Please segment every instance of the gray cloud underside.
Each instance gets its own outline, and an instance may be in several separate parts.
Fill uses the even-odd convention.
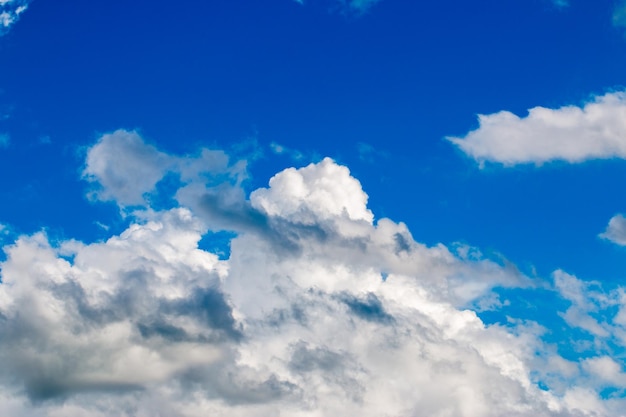
[[[367,196],[349,170],[328,159],[299,169],[289,168],[272,177],[269,187],[246,194],[240,184],[246,176],[244,162],[231,161],[224,152],[207,150],[188,156],[165,155],[134,132],[118,131],[103,136],[88,152],[83,176],[92,184],[91,198],[114,202],[135,221],[122,233],[102,242],[86,244],[70,240],[52,245],[43,233],[22,237],[4,248],[8,258],[1,264],[0,305],[0,385],[0,414],[15,416],[294,416],[298,417],[350,415],[371,416],[618,416],[625,404],[620,398],[601,399],[599,391],[626,383],[619,361],[605,353],[576,362],[561,357],[541,339],[545,329],[533,322],[512,321],[509,326],[485,325],[469,307],[494,299],[494,288],[549,286],[571,305],[561,314],[566,324],[592,335],[598,344],[624,344],[624,310],[619,290],[608,294],[562,271],[556,271],[552,282],[537,283],[510,266],[482,258],[472,248],[460,247],[453,251],[442,245],[429,247],[415,241],[405,224],[375,218],[367,207]],[[208,230],[235,231],[226,261],[197,246]],[[150,206],[163,178],[176,176],[170,193],[177,206],[159,209]]]

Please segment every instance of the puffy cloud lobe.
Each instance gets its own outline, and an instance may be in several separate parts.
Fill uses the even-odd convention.
[[[360,183],[354,178],[349,175],[349,170],[345,167],[336,165],[329,157],[317,164],[313,164],[298,170],[291,168],[285,170],[270,179],[270,188],[256,190],[251,194],[250,199],[253,207],[261,210],[270,216],[275,216],[291,220],[298,223],[313,224],[326,219],[345,215],[352,220],[363,220],[369,223],[373,222],[373,214],[366,207],[368,196],[362,191]]]
[[[93,197],[102,200],[114,200],[123,206],[132,205],[142,205],[144,201],[144,195],[153,190],[157,182],[172,168],[174,163],[173,158],[157,150],[153,146],[146,144],[137,132],[119,130],[110,134],[105,134],[99,139],[98,143],[89,149],[86,160],[86,166],[83,174],[86,179],[101,185]]]
[[[600,96],[581,107],[567,106],[556,109],[537,107],[530,109],[527,117],[521,117],[505,111],[489,115],[479,115],[479,128],[470,132],[464,137],[450,137],[446,138],[469,156],[480,162],[495,162],[508,166],[527,163],[540,164],[555,160],[562,160],[572,163],[580,162],[591,159],[612,158],[626,158],[626,92],[616,92]]]
[[[454,416],[618,416],[624,401],[605,402],[596,394],[600,388],[622,382],[618,361],[607,354],[580,363],[565,361],[541,340],[542,328],[532,323],[487,326],[468,307],[491,294],[496,286],[530,286],[530,280],[512,268],[483,258],[470,248],[428,247],[415,241],[404,224],[385,219],[374,221],[361,186],[348,170],[329,159],[298,169],[287,169],[275,175],[267,189],[255,190],[248,200],[226,161],[213,152],[187,158],[167,156],[132,134],[119,140],[108,139],[98,142],[149,156],[149,168],[164,163],[184,179],[176,195],[183,208],[147,212],[120,235],[91,245],[69,240],[52,246],[43,234],[24,236],[5,248],[0,297],[0,381],[11,397],[0,395],[0,410],[12,415],[70,416],[87,415],[250,416],[411,415]],[[208,226],[216,224],[239,232],[231,242],[231,257],[225,261],[197,246]],[[586,285],[574,277],[564,274],[554,281],[561,294],[584,312],[595,311],[593,305],[604,302],[600,294],[585,298]],[[117,178],[132,168],[106,160],[118,155],[94,146],[88,166],[107,168],[93,171],[93,180]],[[101,194],[127,202],[143,197],[154,186],[156,175],[149,181],[120,188],[116,182],[101,183]],[[226,175],[199,175],[209,165]],[[538,389],[538,379],[548,385],[548,390]]]
[[[27,8],[30,1],[26,0],[0,0],[0,36],[6,34],[9,30],[11,26],[17,22],[20,16]]]

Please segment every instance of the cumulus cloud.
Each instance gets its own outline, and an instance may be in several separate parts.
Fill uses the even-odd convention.
[[[537,107],[530,109],[527,116],[521,117],[507,111],[478,116],[479,127],[463,137],[448,137],[447,139],[458,147],[466,154],[480,163],[494,162],[509,166],[518,164],[533,163],[539,165],[550,161],[559,160],[576,163],[592,159],[626,158],[626,92],[615,92],[596,97],[581,107],[575,106],[567,106],[556,109]]]
[[[26,10],[28,6],[29,0],[0,0],[0,36],[1,36],[7,33],[12,25],[14,25],[18,20],[21,14]]]
[[[298,169],[290,167],[276,174],[265,187],[246,194],[241,183],[243,163],[231,163],[223,152],[207,150],[185,157],[166,154],[149,145],[135,132],[120,131],[104,136],[87,152],[86,177],[99,186],[97,198],[147,207],[125,231],[103,242],[85,243],[69,240],[51,243],[44,233],[20,237],[5,247],[6,259],[1,265],[0,304],[0,412],[14,416],[250,416],[462,416],[618,416],[624,408],[623,400],[604,401],[597,393],[624,381],[620,360],[606,352],[576,363],[562,358],[541,337],[546,330],[536,323],[520,320],[503,325],[485,325],[470,306],[492,299],[498,287],[531,287],[535,284],[513,267],[482,257],[478,251],[467,247],[426,246],[415,240],[405,224],[378,218],[367,208],[367,195],[347,168],[327,159]],[[581,315],[598,313],[610,304],[621,308],[624,298],[619,291],[607,298],[586,283],[561,272],[555,276],[555,291],[573,304]],[[199,248],[201,238],[216,227],[235,231],[228,260]],[[179,205],[165,209],[151,208],[149,196],[167,169],[180,179],[170,191]],[[609,330],[620,329],[618,313]],[[133,179],[143,172],[149,178]]]
[[[603,231],[599,236],[621,246],[626,246],[626,218],[621,214],[617,214],[611,218],[604,233]]]

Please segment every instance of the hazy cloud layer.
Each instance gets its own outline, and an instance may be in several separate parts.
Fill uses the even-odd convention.
[[[381,0],[340,0],[340,2],[343,6],[347,8],[358,12],[363,13],[369,10],[373,6]]]
[[[618,1],[615,6],[612,17],[613,25],[619,28],[626,28],[626,1]]]
[[[448,137],[447,139],[457,146],[466,154],[480,163],[487,162],[494,162],[509,166],[528,163],[540,164],[555,160],[561,160],[574,163],[592,159],[626,158],[626,92],[615,92],[596,97],[582,106],[567,106],[556,109],[537,107],[530,109],[527,116],[520,117],[507,111],[478,116],[479,127],[463,137]]]
[[[43,233],[21,237],[4,248],[8,258],[1,264],[0,305],[0,385],[0,414],[15,416],[299,416],[521,416],[619,416],[626,404],[618,397],[601,398],[602,389],[623,390],[626,379],[621,358],[613,356],[609,346],[626,346],[623,290],[608,291],[557,270],[549,283],[526,277],[513,267],[484,258],[471,247],[427,246],[416,241],[404,224],[376,218],[367,207],[367,196],[349,170],[329,159],[297,169],[291,167],[276,174],[267,187],[245,194],[239,181],[246,175],[241,162],[232,164],[223,152],[208,150],[187,157],[168,155],[145,143],[137,133],[120,131],[103,136],[88,152],[85,174],[97,188],[95,197],[139,206],[134,222],[124,232],[101,242],[87,244],[70,240],[51,244]],[[548,330],[534,322],[512,318],[507,325],[485,325],[470,307],[491,299],[499,288],[531,288],[546,287],[570,306],[561,313],[564,325],[578,329],[591,339],[599,352],[579,360],[562,358],[542,337]],[[208,229],[237,231],[226,260],[197,247]],[[165,172],[180,177],[167,188],[179,206],[162,210],[149,206]],[[132,177],[146,172],[146,179]]]
[[[352,13],[361,14],[366,12],[373,6],[381,0],[330,0],[330,3],[333,4],[333,8],[339,7],[343,11]],[[298,3],[305,4],[309,1],[316,1],[314,0],[293,0]]]
[[[554,5],[559,8],[561,8],[568,7],[570,4],[569,0],[551,0]]]

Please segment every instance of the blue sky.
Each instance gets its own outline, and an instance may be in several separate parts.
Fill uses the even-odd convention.
[[[626,168],[626,3],[619,1],[493,0],[422,2],[383,0],[237,0],[209,2],[0,0],[0,235],[3,248],[0,291],[0,358],[16,365],[1,372],[0,410],[11,415],[155,415],[155,401],[172,416],[217,415],[422,415],[496,416],[619,415],[626,406],[626,297],[622,284],[626,263],[626,195],[620,190]],[[357,334],[356,341],[342,341],[342,334]],[[430,375],[433,387],[416,375]]]

